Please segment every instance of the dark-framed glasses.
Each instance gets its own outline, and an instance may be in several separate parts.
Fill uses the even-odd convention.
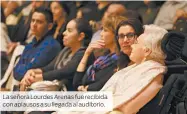
[[[123,39],[126,37],[128,40],[131,40],[135,38],[136,34],[134,33],[129,33],[125,34],[119,34],[117,37],[117,38],[122,40]]]

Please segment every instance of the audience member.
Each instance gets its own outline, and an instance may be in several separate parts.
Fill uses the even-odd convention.
[[[103,17],[101,21],[102,24],[104,20],[108,18],[110,17],[108,16],[112,16],[110,15],[115,16],[123,15],[126,10],[124,6],[122,4],[112,3],[114,4],[110,4],[108,8],[105,12]],[[97,28],[100,28],[97,32],[95,32],[92,38],[92,42],[97,40],[100,39],[100,34],[102,30],[101,30],[101,26],[103,25],[99,24],[101,25],[94,25],[99,27]],[[96,22],[95,24],[97,24]]]
[[[117,72],[108,80],[104,86],[100,91],[111,91],[113,94],[113,110],[115,111],[110,112],[104,111],[106,112],[71,112],[67,114],[135,114],[147,103],[156,96],[156,95],[161,88],[162,87],[163,75],[166,71],[166,68],[164,64],[165,55],[161,48],[161,41],[163,37],[167,32],[166,30],[157,26],[153,25],[145,25],[145,29],[143,34],[140,35],[132,46],[132,51],[130,55],[130,60],[134,62],[134,64],[127,67]],[[118,34],[120,31],[119,29]]]
[[[50,31],[53,25],[53,19],[52,12],[48,9],[44,7],[38,7],[34,12],[32,16],[31,22],[30,24],[31,28],[31,32],[35,37],[32,42],[27,45],[26,46],[20,59],[18,63],[14,69],[14,77],[15,79],[20,81],[28,70],[34,68],[42,67],[46,65],[52,60],[54,59],[59,52],[61,48],[60,49],[60,44],[51,36],[49,31]]]
[[[136,63],[132,65],[125,68],[114,74],[104,86],[101,90],[102,91],[111,91],[113,92],[114,110],[116,110],[120,111],[124,114],[134,114],[138,112],[143,106],[156,96],[156,95],[161,88],[162,87],[163,75],[166,71],[166,68],[164,64],[165,55],[161,48],[161,41],[163,37],[167,32],[166,30],[157,26],[153,25],[145,25],[145,29],[143,34],[138,37],[136,42],[132,46],[132,51],[130,55],[130,60]]]
[[[35,9],[39,7],[44,5],[44,1],[32,1],[31,5],[32,7],[30,11],[30,13],[28,17],[22,17],[22,20],[21,18],[17,25],[13,26],[9,27],[11,26],[7,27],[9,28],[9,35],[12,42],[9,43],[7,49],[8,47],[7,51],[7,54],[11,54],[14,50],[16,46],[20,45],[24,45],[30,42],[31,40],[32,42],[33,37],[32,33],[31,35],[30,25],[32,14],[32,13],[34,10]]]
[[[99,14],[99,20],[102,20],[103,17],[105,12],[108,8],[111,3],[111,1],[104,1],[98,0],[96,1],[97,7],[97,11]]]
[[[6,27],[5,21],[6,17],[5,17],[3,8],[1,8],[1,21],[0,26],[1,32],[0,36],[1,35],[0,39],[1,37],[1,51],[0,49],[1,53],[1,78],[3,78],[4,72],[5,74],[7,68],[8,68],[9,61],[8,59],[8,55],[6,54],[7,48],[6,48],[8,44],[10,41],[8,34],[7,25]]]
[[[77,71],[74,77],[73,82],[74,87],[77,88],[78,91],[96,91],[100,90],[105,83],[113,74],[117,66],[117,61],[118,57],[116,47],[117,49],[115,42],[115,30],[118,24],[123,20],[126,18],[122,17],[113,16],[108,18],[103,22],[103,29],[101,33],[101,39],[91,43],[86,50],[86,51],[77,69]],[[98,49],[103,49],[101,48],[105,48],[109,50],[109,52],[104,55],[97,58],[92,65],[91,64],[87,70],[86,67],[86,66],[88,62],[88,58],[93,51],[93,50]]]
[[[182,17],[178,18],[174,24],[172,31],[173,30],[187,35],[187,17]]]
[[[144,1],[145,6],[144,7],[140,7],[138,10],[138,12],[141,16],[143,19],[143,24],[152,24],[154,21],[160,8],[159,4],[158,6],[157,3],[159,1],[155,1],[145,0]]]
[[[53,14],[54,28],[53,26],[54,33],[53,37],[58,40],[59,43],[61,44],[62,48],[64,47],[63,42],[61,36],[61,32],[62,34],[65,30],[66,25],[68,21],[68,16],[70,12],[69,8],[68,7],[64,2],[65,1],[52,1],[50,5],[51,10]]]
[[[173,26],[173,22],[175,18],[177,10],[183,10],[187,12],[187,2],[185,1],[171,1],[169,0],[165,2],[160,9],[158,14],[157,14],[156,18],[154,22],[154,24],[159,26],[167,30],[171,30]]]
[[[116,30],[116,43],[120,52],[120,55],[118,61],[118,69],[116,70],[119,70],[128,66],[132,64],[134,62],[130,61],[129,57],[131,53],[132,49],[131,45],[134,44],[134,43],[140,35],[144,32],[143,25],[138,19],[134,19],[130,18],[132,19],[125,20],[121,22],[118,26]]]
[[[64,36],[63,40],[65,47],[59,54],[51,63],[44,67],[36,69],[32,69],[28,71],[27,72],[21,82],[21,90],[24,90],[26,86],[28,86],[32,84],[34,82],[46,80],[52,81],[55,80],[60,80],[65,79],[69,81],[70,86],[72,85],[72,81],[74,74],[76,71],[78,65],[83,56],[86,49],[88,45],[91,40],[92,32],[92,30],[88,22],[83,19],[72,19],[67,25],[66,30],[63,34]],[[94,61],[94,57],[93,55],[89,57],[88,65],[89,65]],[[73,88],[68,88],[68,90],[71,89]]]

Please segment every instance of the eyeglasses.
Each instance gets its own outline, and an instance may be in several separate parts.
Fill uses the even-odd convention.
[[[136,35],[135,33],[127,33],[129,34],[124,35],[126,34],[119,34],[117,37],[117,38],[122,40],[123,39],[125,38],[125,35],[127,39],[130,40],[134,39]]]

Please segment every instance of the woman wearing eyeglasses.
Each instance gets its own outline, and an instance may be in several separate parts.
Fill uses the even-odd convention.
[[[133,18],[134,19],[130,19],[122,21],[118,26],[116,30],[116,40],[115,38],[119,51],[120,49],[120,55],[118,61],[118,69],[116,70],[119,70],[128,66],[134,63],[131,61],[130,61],[129,57],[131,53],[132,48],[131,47],[132,43],[133,45],[135,41],[136,41],[138,36],[142,34],[144,30],[143,27],[142,23],[138,20]]]
[[[107,114],[135,114],[145,105],[152,99],[155,97],[158,92],[162,87],[162,82],[163,76],[166,71],[166,68],[164,63],[165,55],[163,51],[161,49],[161,41],[164,36],[167,32],[166,30],[162,28],[155,25],[145,25],[145,29],[143,34],[140,35],[131,47],[132,47],[132,49],[129,57],[132,62],[133,60],[134,64],[122,69],[114,74],[106,83],[102,89],[100,90],[103,91],[112,91],[113,95],[113,107],[114,111]],[[131,26],[122,26],[117,29],[118,39],[120,46],[125,48],[125,44],[122,43],[122,40],[128,39],[130,43],[133,37],[134,36],[129,34],[129,40],[128,38],[128,34],[124,33],[126,27],[127,28]],[[133,30],[128,29],[130,34]],[[124,23],[128,23],[126,22],[121,22]]]
[[[129,20],[121,22],[118,26],[116,32],[118,41],[122,52],[129,54],[130,51],[129,59],[134,62],[134,64],[122,69],[114,74],[106,83],[100,91],[111,91],[113,95],[113,110],[115,111],[109,112],[86,112],[67,113],[70,114],[137,114],[139,110],[151,100],[155,97],[158,92],[162,87],[162,82],[163,76],[166,71],[166,67],[164,64],[165,55],[161,48],[161,42],[164,36],[168,32],[162,28],[155,25],[145,25],[145,29],[143,33],[138,31],[144,28],[138,25],[138,21],[134,20]]]
[[[113,95],[113,110],[115,111],[109,112],[96,112],[88,113],[90,112],[72,113],[67,113],[70,114],[137,114],[140,109],[155,97],[158,92],[162,87],[162,82],[163,76],[166,71],[166,67],[164,64],[165,55],[163,51],[161,49],[161,42],[164,36],[167,32],[166,30],[162,28],[155,25],[145,25],[145,29],[143,34],[142,34],[137,38],[132,46],[131,45],[132,49],[130,56],[129,55],[130,60],[134,62],[136,64],[134,64],[122,69],[114,74],[106,83],[100,91],[111,91]],[[124,40],[128,38],[129,42],[130,42],[135,38],[130,35],[128,36],[127,34],[135,31],[131,30],[130,27],[133,27],[129,23],[128,25],[130,26],[126,26],[126,24],[120,24],[117,30],[117,34],[120,39],[118,39],[119,43],[119,44],[123,44],[120,40]],[[121,23],[128,23],[130,22],[125,21]],[[128,46],[125,43],[124,43],[124,46]],[[127,32],[127,28],[128,28],[129,31]],[[119,34],[125,34],[123,35],[119,36],[121,35]]]

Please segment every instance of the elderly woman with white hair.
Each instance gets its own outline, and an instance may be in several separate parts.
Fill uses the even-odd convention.
[[[140,35],[132,46],[132,51],[130,55],[130,59],[134,64],[122,69],[114,74],[106,83],[100,91],[112,91],[113,95],[113,110],[115,111],[109,112],[71,112],[67,114],[135,114],[145,105],[151,100],[155,97],[158,92],[162,87],[162,82],[163,76],[166,71],[166,68],[164,64],[165,55],[163,51],[161,49],[161,41],[163,37],[167,32],[166,30],[155,25],[147,25],[143,26],[145,27],[144,33]]]
[[[131,47],[133,48],[129,57],[132,63],[134,63],[134,64],[122,69],[114,74],[107,82],[100,91],[112,91],[113,95],[113,111],[111,112],[97,112],[93,113],[85,112],[80,114],[135,114],[145,105],[156,96],[156,95],[162,87],[162,82],[163,76],[166,71],[166,68],[164,64],[165,55],[163,51],[161,49],[161,41],[163,37],[167,32],[166,30],[155,25],[145,25],[144,28],[145,28],[144,33],[140,35]]]
[[[138,37],[136,41],[132,46],[132,51],[130,55],[130,60],[135,63],[136,64],[134,64],[123,69],[119,71],[112,76],[101,90],[102,91],[112,91],[113,93],[113,106],[115,111],[109,113],[112,114],[135,114],[145,105],[152,99],[155,97],[158,92],[162,87],[162,82],[163,76],[166,71],[166,68],[164,64],[165,55],[163,51],[161,49],[161,41],[163,37],[167,32],[166,30],[155,25],[144,25],[145,29],[143,34]]]

